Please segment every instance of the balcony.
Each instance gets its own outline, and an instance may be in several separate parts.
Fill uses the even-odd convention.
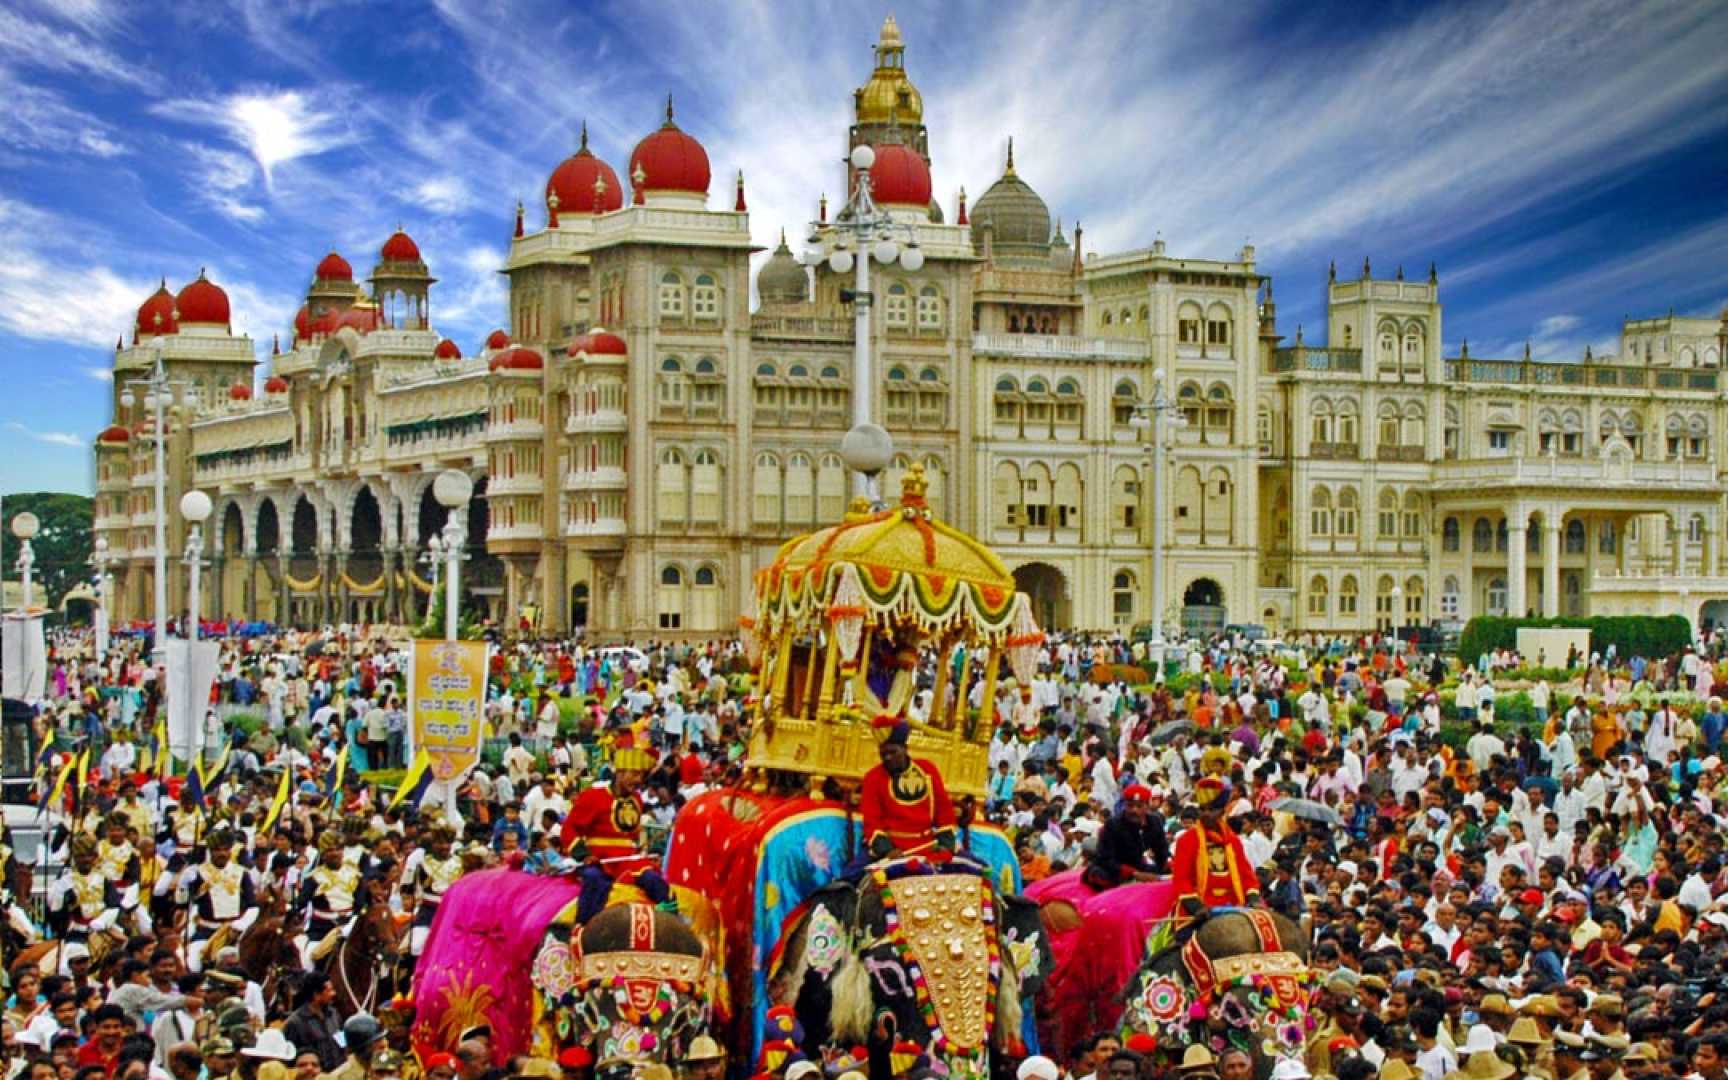
[[[522,523],[506,526],[489,523],[486,538],[489,545],[496,542],[519,540],[540,540],[544,533],[539,523]]]
[[[1059,335],[992,333],[979,333],[973,335],[973,352],[979,355],[996,355],[1021,358],[1092,359],[1148,361],[1151,354],[1149,342],[1124,339],[1120,340]]]
[[[517,495],[531,495],[540,494],[543,490],[543,479],[536,473],[518,473],[508,476],[492,474],[488,482],[488,496]]]
[[[1461,491],[1484,487],[1520,485],[1601,488],[1717,491],[1715,466],[1707,462],[1651,462],[1597,458],[1582,459],[1509,457],[1441,462],[1435,470],[1435,488]]]
[[[852,341],[854,324],[852,319],[843,319],[791,316],[756,315],[751,318],[751,333],[755,336],[805,340]]]
[[[627,431],[628,423],[627,414],[621,409],[601,409],[591,413],[567,413],[564,428],[566,434],[601,433],[621,433]]]
[[[1376,456],[1378,460],[1388,462],[1423,462],[1426,458],[1426,448],[1419,445],[1381,445],[1376,447]]]
[[[1313,348],[1301,345],[1274,350],[1272,357],[1272,371],[1276,373],[1299,372],[1360,374],[1362,370],[1362,350],[1341,348]]]
[[[1713,392],[1720,387],[1720,371],[1712,369],[1653,369],[1637,366],[1525,360],[1479,360],[1461,357],[1445,361],[1445,378],[1450,382],[1569,387],[1609,387]]]
[[[1355,442],[1315,442],[1310,444],[1310,457],[1314,459],[1329,460],[1357,460],[1360,456],[1360,446]]]
[[[544,437],[544,427],[540,420],[519,418],[513,421],[488,423],[485,431],[484,440],[489,443],[516,441],[538,441]]]
[[[592,469],[568,472],[564,479],[564,490],[573,492],[580,491],[625,490],[629,482],[623,467],[600,467]]]

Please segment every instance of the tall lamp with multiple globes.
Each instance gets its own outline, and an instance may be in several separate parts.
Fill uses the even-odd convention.
[[[825,261],[834,274],[854,273],[855,340],[852,419],[854,428],[872,423],[871,406],[874,391],[871,369],[870,308],[871,301],[869,267],[872,259],[885,265],[896,263],[911,273],[921,269],[925,261],[913,224],[896,220],[873,201],[870,170],[875,163],[875,151],[867,143],[853,147],[849,160],[857,178],[849,199],[834,221],[812,221],[804,262],[812,267]],[[859,471],[857,481],[857,494],[871,495],[871,477]]]
[[[104,620],[111,617],[110,607],[112,584],[109,568],[112,562],[109,543],[106,537],[99,536],[94,540],[91,565],[96,570],[94,584],[97,596],[97,619]],[[107,635],[99,622],[95,640],[96,659],[99,665],[106,659]]]
[[[32,605],[34,554],[31,541],[38,535],[40,525],[39,520],[33,513],[26,511],[18,514],[13,518],[11,526],[13,534],[22,544],[16,563],[21,575],[22,593],[21,610],[28,611]]]
[[[472,479],[462,470],[449,469],[440,473],[433,483],[433,498],[448,511],[441,539],[435,534],[428,542],[435,557],[441,550],[445,563],[444,579],[445,597],[445,639],[450,642],[457,639],[461,565],[465,535],[463,512],[472,497],[474,486]]]
[[[1152,509],[1147,516],[1150,533],[1152,636],[1147,648],[1161,682],[1166,645],[1164,633],[1164,560],[1163,525],[1158,516],[1164,509],[1164,481],[1165,429],[1184,427],[1184,420],[1178,405],[1168,397],[1163,369],[1154,368],[1152,374],[1152,397],[1136,405],[1130,419],[1130,427],[1147,435],[1145,447],[1149,462]]]

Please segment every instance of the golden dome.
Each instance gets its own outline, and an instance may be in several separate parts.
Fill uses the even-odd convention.
[[[855,123],[862,125],[896,123],[914,125],[921,124],[923,107],[921,94],[908,78],[904,69],[904,43],[894,17],[890,15],[885,19],[876,49],[876,67],[869,81],[855,92]]]

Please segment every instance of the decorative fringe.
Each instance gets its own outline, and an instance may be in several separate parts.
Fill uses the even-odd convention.
[[[309,592],[317,590],[322,584],[323,580],[322,571],[308,580],[299,580],[288,574],[284,573],[283,578],[293,592]]]
[[[840,656],[848,664],[857,658],[862,637],[866,598],[855,566],[844,565],[838,568],[839,580],[833,591],[829,612],[841,651]]]
[[[1021,981],[1009,949],[1002,949],[1002,972],[998,983],[997,992],[998,996],[993,1041],[997,1049],[1007,1051],[1019,1040],[1023,1021],[1023,1007],[1020,995]]]
[[[830,985],[831,1003],[829,1023],[831,1040],[843,1044],[864,1043],[868,1037],[872,1014],[872,994],[868,972],[847,947],[841,966],[835,972]]]

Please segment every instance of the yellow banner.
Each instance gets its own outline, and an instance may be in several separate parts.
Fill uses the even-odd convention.
[[[460,773],[479,761],[484,735],[483,709],[487,674],[487,647],[483,641],[415,641],[410,686],[410,760],[423,751],[429,756],[433,775],[442,781]]]

